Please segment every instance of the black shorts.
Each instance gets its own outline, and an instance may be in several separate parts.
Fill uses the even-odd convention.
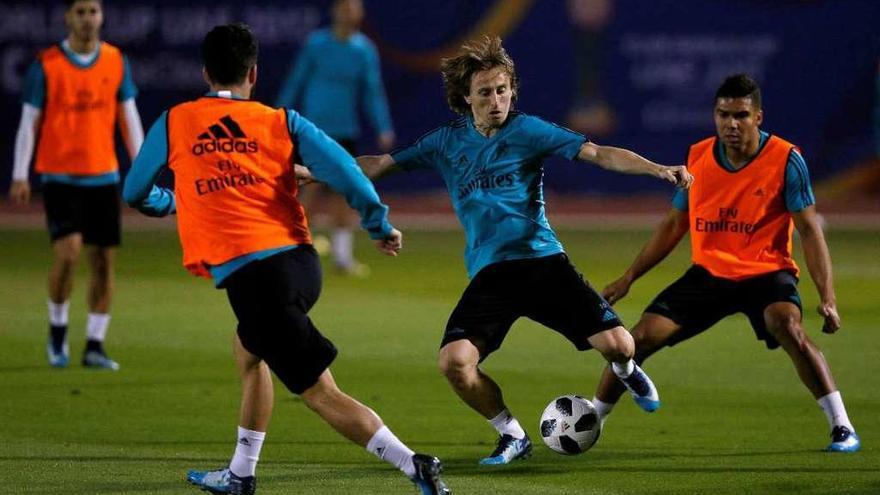
[[[682,330],[676,333],[666,344],[671,346],[701,333],[725,317],[735,313],[744,313],[749,319],[758,340],[763,340],[769,349],[776,349],[780,344],[768,333],[763,312],[770,304],[778,302],[790,302],[802,310],[801,300],[797,288],[798,279],[791,272],[783,270],[737,281],[715,277],[702,267],[695,264],[681,277],[661,292],[644,312],[658,314],[668,318],[682,326]]]
[[[560,333],[573,343],[579,351],[591,348],[587,339],[594,334],[622,325],[618,316],[610,306],[583,278],[563,253],[540,258],[506,261],[492,264],[480,270],[466,289],[448,321],[441,347],[456,340],[474,339],[486,342],[481,360],[499,348],[513,323],[520,317],[527,317]]]
[[[223,285],[238,321],[237,333],[245,349],[262,359],[291,392],[300,394],[314,384],[336,357],[337,351],[333,343],[323,336],[313,324],[307,314],[318,298],[321,290],[321,270],[318,256],[311,246],[303,245],[267,258],[249,263],[228,277]]]
[[[53,242],[72,233],[81,233],[85,244],[106,247],[118,246],[120,242],[120,202],[117,184],[98,186],[79,186],[60,183],[48,182],[43,185],[43,198],[50,238]]]

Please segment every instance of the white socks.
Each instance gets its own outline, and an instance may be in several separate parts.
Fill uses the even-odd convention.
[[[392,464],[402,471],[405,475],[411,479],[415,477],[415,469],[412,459],[414,452],[399,440],[384,424],[373,436],[367,444],[366,449],[380,459]]]
[[[232,459],[229,466],[230,471],[237,476],[242,477],[254,476],[256,465],[258,461],[261,448],[265,438],[266,433],[246,429],[238,426],[238,437],[236,448]]]
[[[496,429],[500,435],[506,434],[518,439],[525,438],[526,434],[516,418],[512,416],[508,409],[504,409],[503,411],[489,421],[492,426]]]
[[[602,401],[595,397],[593,397],[591,401],[595,408],[600,419],[600,420],[604,421],[605,417],[611,412],[615,404],[611,403],[607,403]]]
[[[104,342],[110,320],[110,314],[89,313],[87,321],[87,339],[91,341]]]
[[[839,391],[836,391],[817,399],[817,402],[822,409],[829,423],[829,427],[833,429],[836,426],[844,426],[854,432],[855,430],[849,419],[844,406],[841,395]]]
[[[631,359],[625,363],[621,364],[621,363],[612,362],[611,364],[613,372],[621,379],[625,379],[631,375],[635,368],[635,362]]]
[[[68,326],[68,320],[69,300],[62,303],[55,303],[50,300],[48,302],[48,312],[50,325],[55,326]]]
[[[345,228],[338,228],[333,231],[331,239],[331,246],[333,258],[336,265],[342,267],[349,267],[354,263],[353,250],[353,234],[352,230]]]

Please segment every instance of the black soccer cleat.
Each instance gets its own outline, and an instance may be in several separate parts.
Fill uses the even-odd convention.
[[[442,469],[442,463],[438,458],[422,454],[414,454],[412,458],[416,473],[412,480],[420,490],[422,495],[451,495],[452,493],[445,483],[441,478]]]
[[[198,471],[192,470],[187,473],[187,481],[200,488],[213,494],[246,495],[254,495],[256,487],[256,476],[240,477],[231,472],[227,467],[216,471]]]

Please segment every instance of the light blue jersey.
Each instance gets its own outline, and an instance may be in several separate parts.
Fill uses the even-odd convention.
[[[563,247],[545,217],[543,189],[543,159],[551,155],[573,160],[586,140],[584,136],[536,117],[512,111],[503,127],[488,139],[476,130],[471,117],[462,117],[451,123],[426,134],[412,145],[395,151],[392,156],[397,166],[405,170],[433,168],[440,172],[446,183],[457,215],[465,230],[466,240],[465,260],[468,273],[472,279],[484,266],[501,261],[542,257],[563,252]]]
[[[299,53],[294,68],[283,85],[275,106],[294,108],[333,138],[339,140],[354,140],[359,136],[358,109],[362,110],[378,133],[390,132],[392,128],[386,96],[383,87],[377,50],[371,41],[358,31],[345,40],[338,39],[330,29],[322,29],[311,34]]]
[[[783,193],[787,210],[794,213],[799,212],[815,203],[815,198],[812,190],[808,171],[805,161],[797,149],[791,151],[785,168],[785,182]],[[688,211],[689,206],[688,199],[688,191],[677,188],[672,199],[673,207],[681,211]],[[714,152],[716,159],[721,166],[730,171],[736,170],[726,157],[721,140],[717,140],[716,148]],[[769,134],[760,130],[759,154],[769,138]]]

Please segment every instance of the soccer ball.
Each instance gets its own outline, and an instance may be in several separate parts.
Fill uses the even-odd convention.
[[[599,438],[601,426],[597,412],[591,402],[577,395],[563,395],[551,401],[542,414],[540,426],[541,435],[544,442],[548,447],[558,453],[565,455],[576,455],[584,452],[593,446]]]

